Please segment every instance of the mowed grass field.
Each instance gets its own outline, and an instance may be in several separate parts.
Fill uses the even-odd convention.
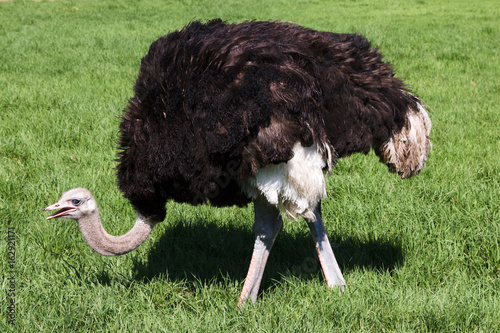
[[[500,7],[497,0],[299,1],[120,1],[55,1],[0,1],[0,252],[1,258],[0,331],[101,332],[271,332],[278,331],[392,332],[461,331],[494,332],[500,330],[500,78]],[[119,235],[133,227],[135,212],[116,187],[115,160],[120,115],[131,96],[141,60],[154,40],[197,19],[206,20],[219,17],[232,22],[255,19],[289,21],[319,30],[365,34],[393,65],[398,75],[427,103],[433,124],[432,147],[426,169],[416,177],[404,180],[388,172],[372,152],[366,156],[359,154],[339,161],[328,181],[328,199],[322,203],[325,225],[349,289],[343,294],[326,287],[306,222],[286,221],[271,253],[257,303],[238,311],[237,306],[253,247],[253,207],[220,209],[167,203],[167,219],[156,227],[148,241],[128,255],[110,258],[97,255],[86,244],[74,220],[47,220],[43,208],[57,201],[63,191],[79,186],[89,188],[97,199],[106,231]],[[15,324],[12,315],[11,300],[15,302]],[[15,233],[15,244],[7,235]]]

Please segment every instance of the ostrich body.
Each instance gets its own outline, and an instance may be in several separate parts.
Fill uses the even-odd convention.
[[[205,24],[195,22],[154,42],[142,62],[134,90],[135,94],[125,111],[120,127],[120,146],[118,170],[118,186],[134,207],[138,214],[135,226],[124,236],[111,236],[103,229],[94,198],[86,189],[75,189],[65,193],[59,202],[45,209],[60,209],[49,217],[75,218],[88,244],[96,251],[104,255],[117,255],[129,252],[146,240],[154,225],[166,218],[165,204],[168,199],[197,205],[209,202],[214,206],[245,205],[253,200],[255,215],[255,244],[250,266],[240,298],[239,306],[249,299],[255,303],[267,259],[276,237],[283,225],[282,212],[292,219],[304,218],[310,228],[328,287],[339,286],[343,291],[345,282],[326,235],[321,215],[321,200],[326,197],[325,177],[338,159],[356,152],[368,153],[372,148],[389,169],[405,178],[416,174],[424,167],[430,145],[431,121],[417,97],[410,93],[366,38],[360,35],[319,32],[288,23],[268,22],[246,22],[239,24],[226,24],[218,19]]]

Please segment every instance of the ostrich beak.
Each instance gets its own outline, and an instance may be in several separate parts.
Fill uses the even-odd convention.
[[[50,215],[46,218],[48,220],[66,215],[67,214],[76,211],[77,207],[73,205],[69,202],[66,202],[62,204],[60,203],[56,203],[45,208],[44,211],[48,211],[58,209],[60,209],[54,213]]]

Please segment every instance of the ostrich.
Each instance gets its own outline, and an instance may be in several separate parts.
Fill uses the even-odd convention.
[[[118,186],[137,212],[136,224],[123,236],[111,236],[102,227],[95,199],[88,190],[77,188],[64,193],[59,201],[44,210],[59,210],[46,218],[67,218],[76,220],[84,238],[92,249],[105,256],[121,255],[133,250],[146,240],[156,224],[166,218],[165,204],[169,200],[197,205],[210,202],[213,206],[246,205],[253,200],[255,242],[250,265],[238,305],[256,301],[265,265],[275,239],[283,225],[282,213],[294,220],[304,218],[310,229],[328,287],[344,289],[345,282],[324,229],[321,212],[321,200],[326,197],[325,178],[338,159],[357,152],[368,153],[372,148],[389,170],[406,178],[416,174],[424,167],[430,147],[431,121],[420,100],[407,89],[378,51],[362,35],[319,32],[290,23],[254,21],[231,25],[219,19],[205,23],[195,22],[154,42],[142,60],[133,98],[129,102],[121,120],[117,172]]]

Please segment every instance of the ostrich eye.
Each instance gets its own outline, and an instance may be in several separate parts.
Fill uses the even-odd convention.
[[[72,204],[73,204],[77,206],[81,204],[81,200],[77,199],[73,199],[71,200]]]

